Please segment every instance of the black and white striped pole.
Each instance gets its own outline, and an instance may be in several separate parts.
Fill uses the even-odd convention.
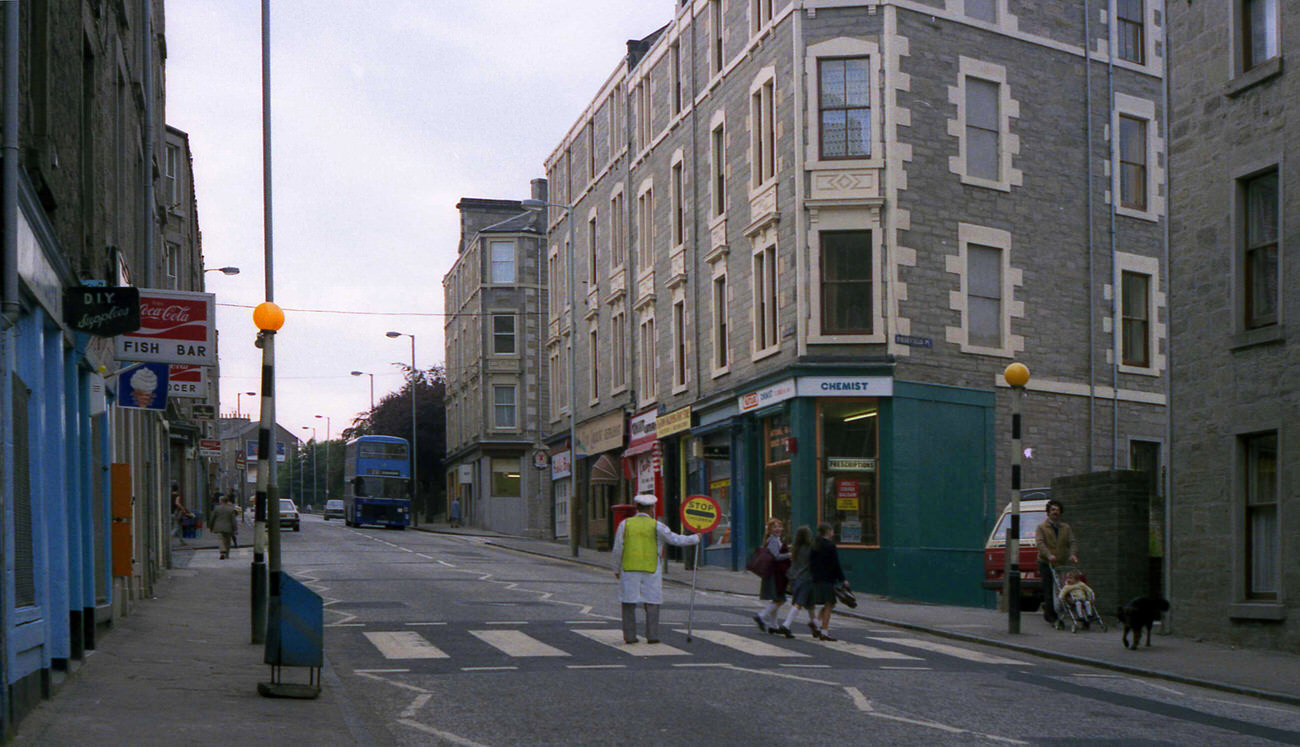
[[[1030,377],[1029,369],[1022,363],[1016,362],[1008,365],[1004,372],[1004,379],[1011,388],[1011,493],[1009,523],[1006,540],[1006,559],[1005,588],[1009,617],[1008,633],[1020,634],[1020,606],[1021,576],[1019,566],[1021,476],[1021,432],[1021,404],[1024,388]]]
[[[276,304],[268,301],[258,305],[253,312],[254,323],[259,329],[258,344],[263,354],[261,385],[262,391],[258,439],[258,469],[255,499],[254,552],[251,573],[252,644],[265,644],[269,616],[274,619],[274,614],[268,615],[268,597],[278,597],[278,574],[280,570],[279,533],[279,511],[273,472],[275,461],[274,431],[275,427],[274,342],[276,332],[283,326],[284,314]],[[267,550],[271,556],[269,570],[266,561]]]

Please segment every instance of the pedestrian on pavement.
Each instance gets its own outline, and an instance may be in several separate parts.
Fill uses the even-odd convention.
[[[224,495],[213,509],[209,517],[209,529],[218,535],[220,542],[220,559],[228,558],[231,542],[237,526],[236,519],[236,509]]]
[[[790,556],[789,549],[783,539],[784,526],[782,521],[776,518],[768,519],[762,544],[771,555],[774,561],[771,573],[761,579],[759,595],[759,599],[767,602],[762,611],[753,617],[761,632],[775,633],[779,632],[787,637],[792,638],[792,633],[786,628],[778,623],[778,612],[785,600],[788,583],[787,571],[790,566]]]
[[[455,528],[460,527],[462,518],[461,509],[461,505],[458,497],[454,497],[451,503],[449,513],[449,526]]]
[[[184,523],[187,518],[192,518],[193,514],[184,505],[179,487],[176,483],[173,483],[171,491],[172,507],[173,529],[172,536],[177,537],[182,545],[188,545],[184,538]]]
[[[813,637],[827,641],[837,641],[829,632],[831,614],[836,602],[835,588],[836,584],[842,584],[846,589],[849,585],[843,573],[836,546],[833,539],[834,529],[829,523],[821,523],[818,528],[818,536],[811,551],[809,563],[812,581],[811,603],[822,605],[819,616],[821,625],[812,627]]]
[[[1055,624],[1058,618],[1055,607],[1054,567],[1067,558],[1071,564],[1078,564],[1076,542],[1069,525],[1062,521],[1063,503],[1051,498],[1046,505],[1046,519],[1035,529],[1035,538],[1038,554],[1037,566],[1043,590],[1044,610],[1044,618],[1050,624]]]
[[[816,638],[817,628],[812,601],[812,581],[810,563],[813,540],[813,534],[810,527],[803,525],[795,533],[793,543],[790,549],[791,564],[787,575],[789,579],[791,607],[778,631],[789,637],[793,637],[791,630],[797,612],[802,609],[807,613],[809,626]]]
[[[637,507],[637,514],[621,522],[615,534],[612,551],[615,575],[619,582],[619,599],[621,603],[622,623],[624,641],[629,644],[637,642],[635,615],[636,604],[641,604],[645,607],[647,643],[660,643],[658,631],[659,608],[662,603],[662,583],[664,544],[684,547],[701,543],[702,535],[678,535],[652,515],[657,499],[653,494],[638,494],[633,500]]]

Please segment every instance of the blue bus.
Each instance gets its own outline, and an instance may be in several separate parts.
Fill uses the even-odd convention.
[[[405,439],[390,436],[368,435],[356,438],[346,444],[344,471],[344,515],[346,526],[353,527],[369,524],[404,530],[410,519],[410,479],[409,446]]]

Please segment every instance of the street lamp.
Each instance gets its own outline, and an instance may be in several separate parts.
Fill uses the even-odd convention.
[[[1020,593],[1021,579],[1019,559],[1021,477],[1021,402],[1025,386],[1030,378],[1030,371],[1023,363],[1013,362],[1004,370],[1004,379],[1011,388],[1011,493],[1009,524],[1006,540],[1006,568],[1004,586],[1008,609],[1008,633],[1020,634]],[[1052,605],[1055,601],[1050,597],[1053,589],[1050,579],[1042,578],[1045,605]]]
[[[331,421],[329,416],[315,415],[314,417],[318,419],[324,418],[327,422],[326,462],[326,497],[328,501],[330,470],[330,452],[331,430]]]
[[[256,396],[256,392],[239,392],[237,395],[237,408],[236,417],[242,417],[242,396]]]
[[[370,379],[370,409],[373,414],[374,406],[374,374],[372,373],[360,371],[352,371],[350,375],[355,376],[367,375]]]
[[[203,272],[220,272],[225,275],[231,276],[240,274],[240,268],[232,266],[228,266],[226,267],[206,269]]]
[[[565,211],[567,254],[567,276],[570,323],[570,335],[568,355],[569,369],[568,383],[570,447],[570,491],[569,500],[570,548],[573,558],[579,555],[578,538],[577,507],[579,503],[577,496],[577,466],[575,356],[577,331],[576,324],[576,302],[575,251],[573,244],[573,206],[534,199],[525,199],[520,202],[525,209],[539,211],[547,207],[559,208]]]
[[[417,372],[415,360],[415,336],[412,334],[394,331],[387,331],[386,336],[390,338],[397,338],[403,336],[409,337],[411,341],[411,415],[412,419],[410,455],[412,488],[412,509],[411,516],[413,525],[418,527],[418,511],[420,504],[418,494],[417,449],[417,433],[416,394]]]
[[[299,456],[299,478],[300,486],[299,495],[301,500],[305,490],[303,463],[305,459],[304,455],[300,453]],[[305,431],[313,431],[313,441],[314,439],[314,429],[307,426],[300,426],[301,429]]]

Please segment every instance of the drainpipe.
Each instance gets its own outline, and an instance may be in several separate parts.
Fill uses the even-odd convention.
[[[1085,166],[1088,290],[1088,368],[1089,374],[1087,460],[1087,470],[1092,471],[1094,463],[1095,406],[1096,400],[1095,338],[1095,281],[1094,254],[1095,250],[1094,225],[1094,189],[1092,177],[1092,165],[1093,151],[1091,51],[1090,12],[1089,0],[1083,0],[1085,92]]]
[[[801,359],[808,353],[807,335],[810,297],[806,263],[809,253],[807,242],[806,212],[804,208],[805,192],[805,137],[806,117],[804,109],[804,89],[805,83],[803,29],[804,4],[801,0],[795,4],[792,16],[794,91],[794,119],[795,209],[796,317],[797,357]]]
[[[1170,552],[1171,545],[1173,462],[1169,457],[1172,449],[1174,411],[1172,407],[1172,331],[1173,321],[1171,317],[1173,289],[1170,284],[1172,273],[1170,264],[1171,227],[1170,223],[1172,202],[1170,150],[1172,142],[1169,126],[1170,122],[1171,75],[1172,65],[1168,14],[1163,15],[1164,84],[1162,88],[1162,127],[1165,145],[1165,164],[1163,182],[1166,209],[1163,222],[1161,255],[1162,278],[1166,293],[1166,355],[1164,380],[1165,408],[1165,440],[1164,461],[1170,465],[1167,470],[1162,470],[1161,486],[1164,492],[1164,521],[1162,543],[1162,589],[1165,599],[1172,599]],[[1164,633],[1171,633],[1174,629],[1174,615],[1172,609],[1165,616]]]
[[[1112,189],[1109,213],[1109,243],[1112,290],[1111,309],[1112,328],[1111,347],[1112,431],[1111,470],[1117,469],[1118,453],[1118,411],[1120,403],[1118,391],[1118,376],[1120,349],[1119,341],[1121,332],[1120,303],[1121,290],[1117,271],[1116,205],[1120,198],[1119,190],[1115,188],[1116,181],[1115,166],[1119,131],[1114,125],[1114,44],[1107,44],[1107,121],[1112,124],[1109,141],[1109,161],[1112,165]]]
[[[690,23],[691,54],[690,59],[690,108],[692,165],[691,176],[692,199],[691,204],[694,214],[691,227],[692,237],[692,244],[696,249],[690,258],[684,258],[684,267],[687,260],[693,265],[698,258],[700,244],[699,175],[699,150],[697,143],[698,120],[696,66],[696,23]],[[694,365],[694,373],[693,384],[697,398],[702,395],[701,362],[701,333],[699,320],[702,316],[699,301],[700,292],[699,267],[695,266],[689,274],[687,281],[690,285],[695,323],[691,325],[694,344],[691,357]],[[704,212],[706,222],[711,218],[711,204]],[[711,270],[707,275],[712,286]]]
[[[152,2],[142,2],[141,7],[142,20],[141,26],[143,63],[142,80],[144,91],[144,111],[145,115],[143,173],[145,203],[144,208],[144,249],[147,287],[155,287],[155,275],[156,253],[154,230],[157,223],[155,203],[156,199],[153,175],[155,136],[154,130],[155,122],[152,34]]]
[[[3,192],[0,219],[3,223],[2,245],[3,259],[3,299],[0,303],[3,329],[8,330],[17,322],[20,312],[17,250],[19,119],[19,3],[7,2],[4,9],[3,134],[3,173],[0,179],[0,188]]]

